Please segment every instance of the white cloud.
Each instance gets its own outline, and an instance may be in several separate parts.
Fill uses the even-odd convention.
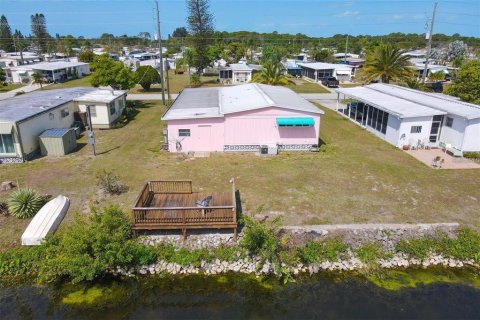
[[[397,14],[396,14],[392,16],[393,19],[398,20],[403,18],[403,15]]]
[[[357,11],[343,11],[345,12],[335,15],[337,17],[351,17],[356,16],[361,12]]]

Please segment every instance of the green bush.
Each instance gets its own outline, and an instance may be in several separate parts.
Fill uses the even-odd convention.
[[[44,256],[44,252],[43,247],[39,246],[32,247],[22,247],[8,250],[8,251],[0,253],[0,276],[10,276],[29,275],[33,275],[37,273],[39,265],[42,260]]]
[[[471,229],[464,228],[459,230],[457,238],[455,239],[444,237],[438,246],[438,251],[446,256],[456,258],[461,260],[472,259],[476,261],[476,262],[480,262],[480,233],[477,232]]]
[[[299,249],[299,256],[302,262],[307,263],[313,263],[323,261],[338,261],[338,259],[344,256],[348,249],[348,246],[339,238],[333,238],[325,241],[308,241],[305,246]]]
[[[88,218],[81,216],[76,216],[74,223],[66,232],[49,238],[44,245],[46,259],[40,264],[39,277],[41,281],[51,281],[63,278],[68,278],[74,283],[82,281],[91,281],[99,278],[117,267],[128,268],[156,262],[156,253],[154,248],[141,244],[131,237],[131,222],[125,213],[117,207],[113,206],[105,208],[101,211],[94,211]]]
[[[197,74],[192,74],[190,77],[190,85],[196,87],[196,86],[200,86],[201,84],[200,76]]]
[[[426,237],[424,238],[414,238],[406,240],[402,240],[397,243],[396,247],[396,251],[405,253],[415,258],[420,259],[425,259],[435,250],[436,246],[436,242],[434,238],[430,237]]]
[[[464,152],[463,155],[463,157],[470,159],[479,160],[480,158],[480,152]]]
[[[418,238],[407,240],[403,240],[398,243],[396,247],[397,252],[402,252],[419,259],[424,259],[433,253],[441,254],[447,257],[457,258],[461,260],[472,259],[476,261],[480,261],[480,234],[473,230],[465,228],[459,230],[458,233],[457,238],[450,238],[443,234],[438,235],[434,237]]]
[[[376,263],[379,259],[385,258],[389,255],[385,252],[384,252],[378,243],[366,243],[361,246],[354,251],[359,260],[366,264],[372,264]]]
[[[41,208],[45,203],[45,198],[41,196],[35,191],[29,188],[22,188],[12,192],[8,200],[8,209],[9,213],[13,216],[21,219],[30,218],[34,216]]]
[[[260,256],[264,261],[274,261],[277,257],[279,247],[278,242],[278,235],[281,218],[277,217],[272,221],[259,222],[245,215],[242,219],[244,226],[244,235],[241,242],[241,246],[248,251],[252,255]]]

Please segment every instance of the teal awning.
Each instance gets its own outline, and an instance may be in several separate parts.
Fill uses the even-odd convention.
[[[285,127],[294,127],[298,126],[302,127],[307,126],[313,126],[315,125],[315,121],[313,117],[292,117],[290,118],[276,118],[276,122],[278,126]]]

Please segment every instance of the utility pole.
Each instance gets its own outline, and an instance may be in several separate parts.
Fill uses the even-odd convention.
[[[434,4],[432,19],[430,25],[430,31],[427,35],[428,43],[427,48],[427,52],[426,56],[425,65],[423,72],[422,78],[422,82],[425,83],[428,70],[429,59],[431,54],[432,41],[433,35],[433,31],[435,18],[438,2],[438,0],[436,0]]]
[[[344,60],[345,65],[346,63],[348,48],[348,42],[349,36],[347,33],[346,44],[345,49]]]
[[[88,140],[90,145],[91,144],[93,148],[93,155],[96,156],[95,139],[93,128],[93,126],[91,116],[91,106],[89,105],[87,105],[87,111],[89,128],[89,132],[88,136],[89,140]]]
[[[157,34],[159,50],[160,70],[161,81],[162,85],[162,102],[165,106],[165,86],[164,79],[165,81],[164,74],[163,58],[162,51],[162,46],[160,28],[160,23],[159,8],[158,1],[159,0],[155,1],[156,5],[157,29]]]

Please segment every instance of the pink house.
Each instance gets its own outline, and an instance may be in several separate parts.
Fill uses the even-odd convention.
[[[259,151],[268,149],[272,153],[284,150],[309,150],[319,144],[320,117],[324,112],[286,87],[257,84],[246,84],[236,86],[189,89],[184,89],[161,119],[168,123],[167,138],[170,152],[204,152]]]

